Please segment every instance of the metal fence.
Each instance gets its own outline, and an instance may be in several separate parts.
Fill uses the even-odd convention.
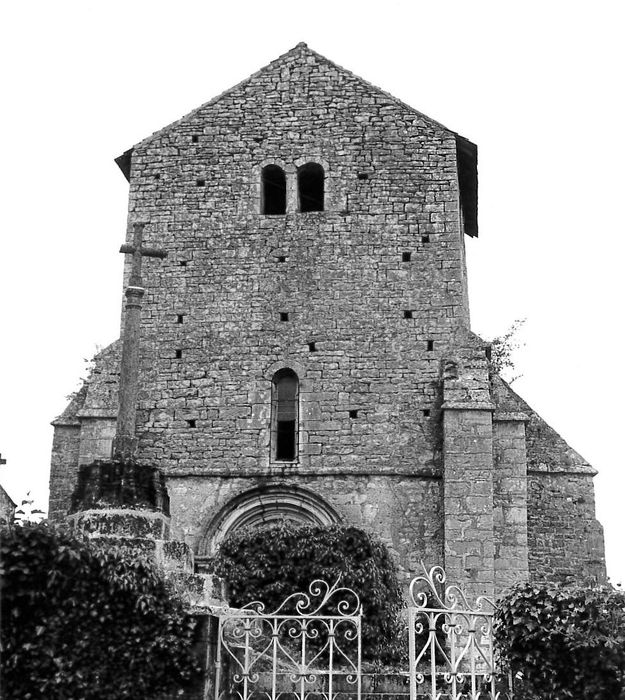
[[[362,700],[362,608],[358,595],[351,589],[317,580],[310,585],[308,593],[296,593],[286,598],[274,611],[267,612],[261,602],[251,603],[240,609],[231,609],[219,617],[214,700]],[[408,621],[408,672],[394,672],[398,676],[408,677],[410,700],[512,700],[510,679],[499,674],[493,643],[493,621],[495,606],[487,597],[478,597],[473,605],[458,586],[446,584],[446,576],[442,567],[435,567],[412,580],[409,590]]]
[[[498,674],[493,644],[493,620],[495,609],[494,603],[486,597],[478,597],[472,606],[459,586],[446,585],[446,575],[442,567],[434,567],[411,581],[409,592],[408,622],[410,699],[427,698],[431,700],[501,700],[512,697],[509,679]]]
[[[219,619],[215,684],[215,700],[308,700],[313,697],[328,700],[343,700],[347,697],[361,699],[361,633],[362,611],[360,600],[352,590],[316,580],[310,585],[308,593],[296,593],[285,599],[279,607],[271,612],[266,612],[263,603],[255,602],[223,614]]]

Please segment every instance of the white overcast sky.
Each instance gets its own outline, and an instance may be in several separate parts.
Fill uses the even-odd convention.
[[[480,238],[467,242],[473,330],[488,338],[502,332],[518,317],[528,318],[516,361],[523,376],[513,387],[596,468],[597,513],[606,530],[609,575],[625,584],[625,518],[623,305],[624,79],[625,4],[618,0],[571,1],[319,0],[310,1],[82,0],[4,2],[0,14],[2,177],[0,297],[3,324],[0,345],[0,451],[8,463],[0,469],[0,481],[16,501],[30,489],[40,504],[46,504],[52,419],[64,409],[66,395],[77,388],[87,358],[117,337],[121,296],[122,256],[117,252],[125,233],[127,182],[112,160],[130,146],[241,80],[300,41],[479,144]]]

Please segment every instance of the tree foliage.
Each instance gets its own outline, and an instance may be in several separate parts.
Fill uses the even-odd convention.
[[[525,317],[522,319],[516,319],[504,333],[490,340],[490,357],[492,370],[496,373],[501,375],[510,385],[523,375],[516,374],[516,366],[514,360],[514,353],[524,345],[518,338],[526,321]]]
[[[495,632],[500,651],[514,674],[520,674],[520,689],[514,697],[545,700],[614,700],[625,699],[625,594],[610,587],[587,588],[575,586],[560,587],[525,583],[517,585],[499,601],[495,622]]]
[[[354,527],[332,526],[295,526],[290,522],[281,525],[263,529],[244,529],[234,532],[223,541],[215,562],[215,573],[227,582],[231,593],[230,605],[241,606],[255,600],[263,602],[269,612],[278,607],[286,597],[295,592],[306,591],[313,580],[320,579],[331,585],[340,579],[340,585],[354,590],[360,598],[363,607],[362,638],[363,659],[388,665],[398,663],[405,653],[405,630],[401,629],[400,615],[403,604],[401,591],[393,562],[386,547],[373,536]]]
[[[195,623],[185,612],[182,602],[173,596],[167,584],[153,564],[131,552],[96,544],[73,534],[44,524],[27,525],[4,529],[0,546],[3,570],[1,613],[2,617],[3,697],[30,699],[116,700],[152,698],[156,694],[180,687],[193,678],[198,669],[192,650]]]

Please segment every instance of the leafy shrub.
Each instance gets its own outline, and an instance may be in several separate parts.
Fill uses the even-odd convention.
[[[287,596],[300,591],[307,592],[311,581],[320,579],[331,585],[340,579],[340,585],[354,590],[360,598],[363,607],[362,636],[363,659],[384,664],[397,664],[405,654],[405,631],[401,628],[400,617],[403,601],[394,565],[386,548],[379,540],[354,527],[295,526],[289,522],[281,525],[262,529],[244,529],[234,532],[223,541],[215,561],[215,573],[227,582],[231,593],[230,605],[241,606],[255,600],[263,602],[268,613],[278,607]]]
[[[167,690],[181,687],[197,673],[197,665],[191,650],[195,623],[185,612],[182,602],[174,597],[154,565],[130,552],[103,546],[47,525],[21,525],[3,530],[0,548],[3,570],[1,614],[2,618],[1,638],[3,658],[3,697],[27,700],[35,698],[89,700],[147,699]]]
[[[625,593],[608,587],[588,588],[573,586],[560,587],[525,583],[517,585],[499,601],[495,622],[495,634],[502,656],[509,664],[513,674],[522,673],[519,692],[514,697],[537,698],[544,700],[564,700],[569,697],[578,700],[617,700],[625,697]]]

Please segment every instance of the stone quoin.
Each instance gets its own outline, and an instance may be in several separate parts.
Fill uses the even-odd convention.
[[[489,363],[489,345],[470,331],[464,236],[477,236],[477,147],[466,139],[300,44],[233,88],[134,146],[116,160],[130,185],[126,250],[134,245],[135,224],[142,221],[145,244],[168,252],[157,261],[145,260],[141,272],[143,293],[138,343],[134,459],[159,471],[169,504],[158,515],[160,539],[184,542],[185,571],[204,572],[221,539],[233,529],[286,519],[306,523],[346,523],[376,533],[391,550],[406,581],[420,570],[420,563],[445,565],[449,580],[464,586],[469,594],[493,595],[518,579],[605,578],[602,530],[594,515],[593,469],[496,374]],[[117,419],[121,345],[118,340],[97,355],[91,374],[56,421],[50,484],[50,517],[59,521],[70,512],[80,468],[111,459]],[[124,288],[131,287],[131,255],[126,255]]]

